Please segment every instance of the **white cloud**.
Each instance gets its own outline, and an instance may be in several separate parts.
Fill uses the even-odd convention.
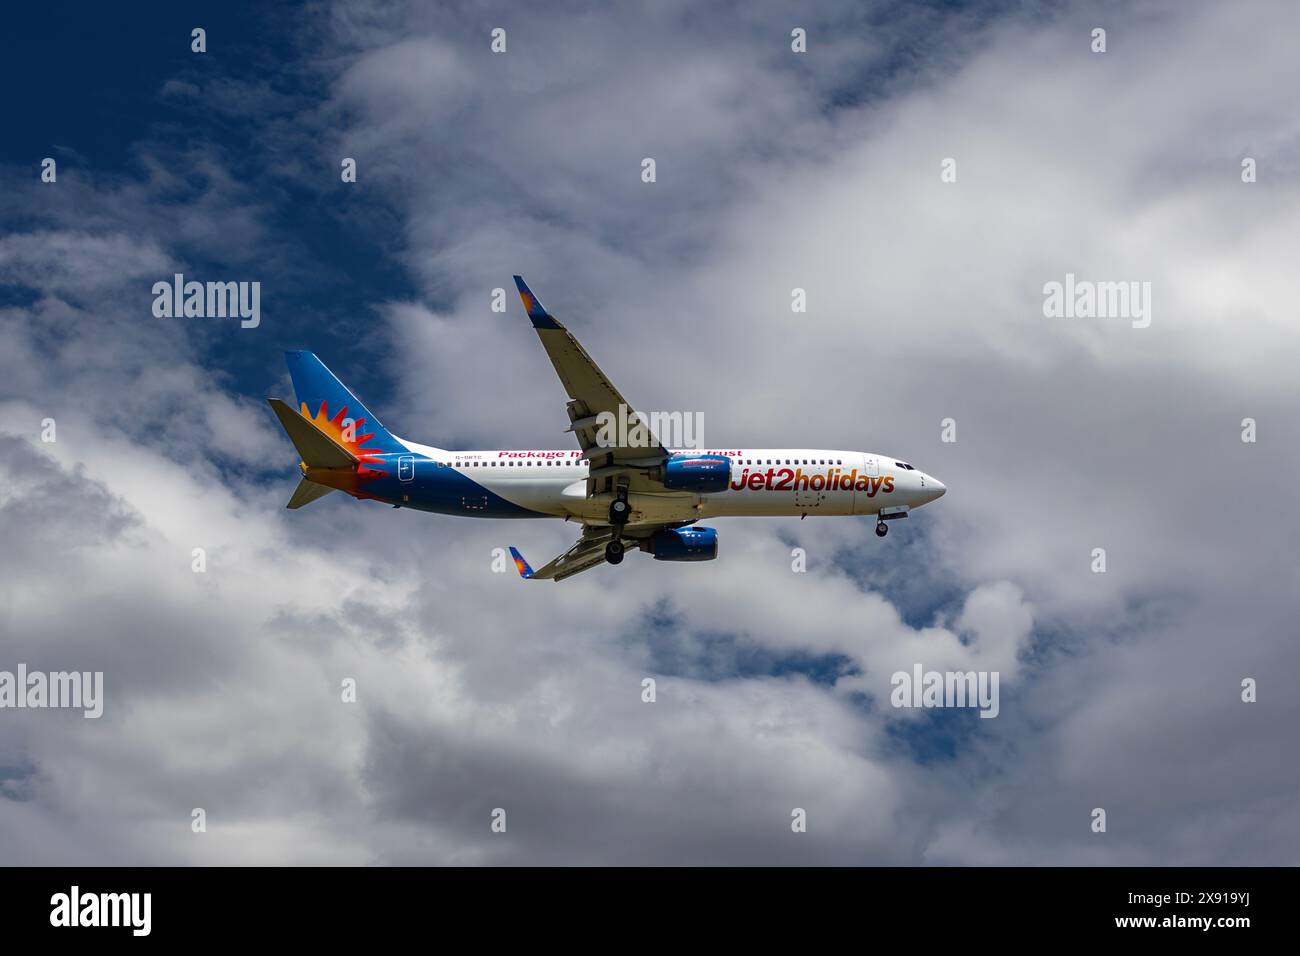
[[[135,279],[204,237],[231,251],[246,221],[250,262],[266,232],[260,201],[215,167],[178,240],[158,210],[175,174],[154,167],[146,184],[83,185],[88,226],[56,205],[54,228],[3,240],[0,277],[40,271],[36,304],[4,309],[4,496],[6,654],[108,670],[110,706],[97,731],[39,714],[3,724],[0,823],[6,859],[96,862],[716,862],[1171,863],[1286,862],[1297,844],[1292,697],[1278,681],[1300,664],[1290,633],[1288,554],[1298,516],[1279,479],[1300,465],[1288,441],[1295,278],[1285,240],[1297,221],[1290,6],[1262,4],[1258,18],[1210,5],[1177,4],[1114,17],[1106,59],[1088,55],[1082,13],[1022,22],[916,21],[860,32],[856,8],[811,24],[807,59],[789,60],[786,16],[760,5],[718,26],[674,6],[634,25],[617,15],[513,17],[505,58],[446,11],[337,8],[315,67],[329,73],[332,102],[299,122],[330,164],[354,154],[374,194],[403,216],[400,253],[426,301],[381,303],[400,401],[379,411],[397,431],[429,444],[563,444],[562,393],[523,317],[489,312],[489,291],[520,270],[637,404],[702,409],[711,439],[864,448],[902,455],[946,480],[950,493],[880,542],[854,521],[724,523],[720,561],[694,568],[633,559],[553,587],[489,573],[492,548],[514,543],[542,557],[568,546],[572,527],[451,520],[329,498],[290,515],[291,459],[254,403],[225,394],[191,329],[138,326]],[[952,761],[917,762],[905,741],[925,728],[885,706],[889,674],[918,662],[931,669],[997,669],[1004,675],[1000,716],[962,732]],[[1157,309],[1150,329],[1043,318],[1040,287],[1065,273],[1153,282]],[[839,675],[770,677],[745,661],[847,660]],[[226,468],[286,460],[284,487],[232,481]],[[899,73],[893,55],[923,34],[931,55]],[[61,425],[56,446],[35,443],[36,424],[52,407]],[[1238,182],[1238,151],[1260,156],[1261,182]],[[660,184],[638,182],[640,156],[661,156]],[[809,573],[790,573],[790,538],[810,550]],[[919,594],[938,605],[923,622],[899,612]],[[1239,702],[1240,677],[1260,678],[1260,704]],[[490,809],[509,809],[509,837],[488,833]],[[1262,422],[1258,446],[1237,440],[1244,415]],[[807,839],[788,831],[793,806],[810,810]],[[1090,834],[1088,812],[1108,807],[1111,833]],[[358,678],[359,704],[338,701],[341,676]],[[794,285],[809,289],[809,314],[788,312]],[[958,158],[958,184],[939,183],[939,159]],[[210,833],[189,833],[191,807],[208,809]],[[828,110],[825,97],[854,88],[872,93]],[[642,677],[658,676],[659,702],[640,702]],[[208,548],[207,575],[188,570],[193,546]],[[356,355],[322,356],[346,381]],[[122,261],[123,235],[138,236],[142,259]],[[73,293],[100,295],[98,325]],[[946,416],[958,419],[958,443],[938,440]],[[1089,568],[1096,546],[1108,549],[1107,574]]]

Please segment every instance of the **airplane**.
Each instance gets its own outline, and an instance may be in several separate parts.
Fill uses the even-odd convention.
[[[514,546],[509,549],[520,576],[527,580],[562,580],[603,564],[619,565],[630,548],[664,561],[708,561],[718,557],[717,530],[696,525],[700,520],[732,516],[868,515],[877,517],[876,535],[885,537],[889,524],[945,494],[945,484],[900,458],[864,452],[806,448],[730,448],[699,450],[664,447],[647,427],[609,429],[615,415],[642,427],[651,420],[634,412],[572,334],[544,308],[519,275],[513,276],[526,312],[569,397],[566,412],[577,449],[451,451],[407,441],[392,434],[311,351],[285,353],[299,408],[273,398],[267,400],[300,456],[300,481],[286,507],[296,510],[338,489],[356,498],[432,513],[488,518],[554,517],[582,524],[581,536],[570,549],[535,571]]]

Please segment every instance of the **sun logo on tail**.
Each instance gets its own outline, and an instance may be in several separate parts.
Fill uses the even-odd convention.
[[[365,418],[353,420],[345,418],[349,407],[344,405],[332,418],[328,415],[327,403],[323,401],[314,418],[310,413],[306,402],[301,403],[300,413],[309,420],[321,431],[356,457],[361,464],[383,462],[379,449],[363,447],[367,441],[374,437],[374,433],[358,434],[365,423]]]

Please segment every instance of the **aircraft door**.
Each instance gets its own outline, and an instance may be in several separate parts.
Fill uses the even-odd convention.
[[[874,509],[873,499],[864,491],[859,491],[855,488],[852,499],[851,514],[859,514],[872,513]],[[862,469],[861,474],[869,478],[878,478],[880,474],[880,463],[877,456],[865,453],[862,457]]]

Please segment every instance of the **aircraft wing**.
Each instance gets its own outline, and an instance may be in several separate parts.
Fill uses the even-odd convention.
[[[631,490],[664,491],[661,484],[646,477],[643,470],[662,464],[669,454],[648,428],[648,420],[634,412],[618,390],[603,373],[571,333],[546,311],[518,274],[514,279],[526,311],[570,399],[567,405],[570,427],[591,465],[587,495],[613,490],[620,479],[626,479]],[[608,413],[617,425],[621,410],[627,425],[606,436],[616,440],[604,446],[598,443],[598,416]],[[644,421],[643,431],[635,426]]]
[[[558,581],[605,563],[605,547],[612,537],[612,529],[608,526],[584,528],[582,536],[571,548],[536,571],[531,568],[517,549],[511,546],[510,551],[520,576],[527,580],[533,579],[544,580],[552,579]]]

